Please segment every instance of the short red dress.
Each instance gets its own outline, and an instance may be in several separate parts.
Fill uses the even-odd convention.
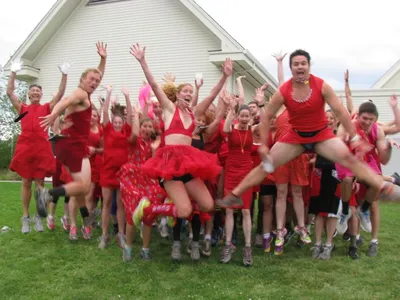
[[[217,163],[216,157],[209,153],[197,149],[189,145],[166,145],[157,149],[155,156],[146,161],[142,168],[150,177],[166,180],[172,180],[180,177],[189,175],[194,178],[199,178],[203,180],[213,179],[218,176],[221,170]],[[195,127],[193,114],[191,114],[192,122],[188,129],[185,128],[180,117],[179,108],[176,108],[170,125],[168,129],[166,129],[164,135],[165,137],[172,134],[182,134],[191,137]]]
[[[229,194],[244,178],[252,169],[253,165],[251,153],[253,144],[252,132],[250,128],[246,130],[239,130],[232,127],[232,131],[228,135],[228,140],[229,152],[226,160],[225,167],[224,186],[225,194]],[[243,205],[242,207],[231,207],[234,208],[250,209],[252,201],[252,188],[250,188],[242,195]]]
[[[90,155],[91,173],[91,182],[95,184],[99,184],[100,180],[100,173],[103,160],[103,156],[102,153],[96,153],[91,156]],[[88,141],[88,146],[95,148],[100,148],[101,142],[101,140],[103,136],[103,131],[102,127],[98,126],[98,132],[96,133],[90,131]]]
[[[151,140],[145,140],[140,137],[138,137],[135,143],[129,145],[128,156],[128,162],[123,165],[117,175],[119,179],[121,196],[124,205],[126,216],[126,220],[128,224],[133,225],[132,219],[132,215],[138,204],[143,197],[147,197],[153,204],[162,204],[166,196],[165,190],[161,188],[157,180],[150,177],[142,171],[142,166],[152,155]]]
[[[104,126],[103,131],[104,145],[103,158],[103,162],[100,175],[100,186],[102,187],[114,189],[119,189],[120,185],[117,175],[118,172],[121,168],[128,160],[128,149],[129,145],[128,140],[131,134],[132,130],[131,126],[129,124],[125,123],[121,131],[115,131],[111,122],[109,122]]]
[[[44,131],[40,125],[41,117],[47,116],[51,113],[50,108],[50,102],[43,105],[39,104],[23,105],[21,107],[20,114],[27,112],[27,115],[21,119],[21,133],[18,138],[15,150],[9,169],[25,179],[43,179],[52,176],[55,172],[56,164],[52,149],[51,144],[48,140],[48,133]]]

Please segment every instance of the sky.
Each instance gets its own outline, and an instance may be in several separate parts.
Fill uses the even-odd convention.
[[[276,64],[272,54],[281,50],[288,53],[299,48],[307,50],[311,54],[312,66],[312,73],[324,79],[336,89],[343,89],[343,73],[348,68],[350,72],[351,87],[355,89],[370,88],[400,57],[400,24],[398,20],[398,0],[316,0],[300,1],[294,0],[276,1],[254,0],[196,0],[196,2],[245,48],[249,50],[267,69],[276,78]],[[0,19],[0,64],[5,64],[10,56],[19,46],[56,1],[52,0],[33,1],[29,0],[2,0],[2,11],[11,13],[3,13]],[[289,77],[288,61],[285,60],[285,76]],[[178,1],[176,0],[156,0],[160,1]]]

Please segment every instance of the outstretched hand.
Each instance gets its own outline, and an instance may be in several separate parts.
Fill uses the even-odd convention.
[[[232,100],[230,93],[226,90],[225,90],[221,93],[220,93],[219,97],[219,101],[221,101],[223,103],[225,107],[228,107],[231,103],[231,98]]]
[[[62,74],[67,75],[68,75],[68,72],[71,66],[71,64],[67,62],[64,62],[58,66],[59,69]]]
[[[143,61],[145,58],[145,53],[146,47],[141,48],[139,44],[138,43],[135,45],[131,46],[130,50],[130,54],[134,56],[139,62]]]
[[[124,86],[121,90],[121,91],[125,97],[128,97],[130,93],[130,92],[129,88],[125,87]]]
[[[39,117],[39,119],[43,119],[40,121],[40,125],[44,130],[46,132],[52,127],[56,118],[56,117],[51,114],[48,115],[43,117]]]
[[[282,62],[285,57],[288,54],[286,53],[282,54],[282,49],[281,51],[273,54],[272,55],[278,62]]]
[[[398,104],[398,100],[396,95],[394,93],[390,98],[390,99],[389,103],[392,108],[396,108]]]
[[[257,103],[257,105],[261,105],[265,103],[265,90],[264,90],[261,88],[257,88],[256,91],[256,95],[253,96],[253,98]]]
[[[100,57],[104,59],[107,57],[107,44],[102,42],[97,42],[96,47],[97,47],[97,51]]]
[[[21,70],[22,66],[22,61],[20,59],[16,59],[16,60],[11,62],[11,72],[17,73],[17,72]]]
[[[233,70],[233,62],[230,58],[226,58],[226,59],[222,67],[223,74],[227,77],[228,77],[232,74]]]
[[[168,72],[166,73],[165,73],[163,78],[161,79],[166,83],[175,83],[176,77],[176,76],[169,72]]]

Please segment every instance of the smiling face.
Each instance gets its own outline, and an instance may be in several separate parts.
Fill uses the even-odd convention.
[[[151,134],[154,132],[154,128],[152,120],[148,119],[142,121],[140,127],[140,134],[142,137],[142,138],[146,139],[146,140],[150,138]]]
[[[297,55],[293,57],[292,57],[290,66],[293,78],[297,81],[295,82],[301,82],[305,81],[309,78],[310,66],[310,65],[306,56],[302,55]]]
[[[123,130],[122,129],[124,124],[123,118],[121,116],[117,115],[115,115],[112,120],[112,123],[114,130],[119,132]]]
[[[84,90],[89,94],[91,94],[96,90],[99,85],[101,81],[101,72],[96,69],[89,69],[82,74],[80,82],[80,87]]]
[[[240,125],[244,126],[249,124],[251,118],[249,109],[241,109],[238,116],[238,120]]]
[[[176,96],[177,101],[177,106],[182,109],[184,108],[188,108],[189,107],[192,100],[193,94],[193,89],[192,85],[188,84],[185,84],[178,86]]]
[[[362,112],[364,113],[359,114],[357,120],[360,126],[363,131],[368,132],[371,130],[373,124],[377,121],[377,117],[375,114],[366,112]]]
[[[195,126],[197,127],[206,126],[207,124],[205,115],[201,115],[203,116],[196,116],[195,121]]]
[[[97,110],[96,109],[92,109],[91,124],[93,126],[97,125],[99,120],[99,114]]]
[[[41,87],[37,85],[32,85],[29,89],[28,93],[28,97],[32,104],[37,104],[39,103],[41,99],[43,94],[42,91]]]
[[[160,118],[161,118],[162,114],[162,108],[159,102],[158,101],[154,101],[156,102],[153,102],[153,111],[154,115]]]

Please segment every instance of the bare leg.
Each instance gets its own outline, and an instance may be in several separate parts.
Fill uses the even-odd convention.
[[[232,236],[234,224],[234,211],[231,209],[226,209],[225,227],[226,241],[226,245],[230,245],[232,241]]]
[[[31,195],[32,179],[27,179],[23,178],[22,181],[21,190],[21,194],[23,210],[23,215],[24,217],[28,217],[29,215],[29,206],[31,198]]]
[[[111,207],[112,202],[113,192],[111,189],[102,187],[103,201],[102,218],[101,222],[102,230],[102,234],[104,237],[108,236],[109,224],[110,223]]]
[[[192,212],[192,207],[190,199],[187,191],[185,186],[183,182],[170,180],[164,182],[164,187],[169,197],[175,205],[176,209],[177,217],[182,218],[187,218]]]
[[[86,206],[89,212],[92,212],[96,206],[93,200],[93,197],[95,188],[95,184],[91,182],[89,191],[86,196],[85,199]]]
[[[263,232],[264,234],[272,232],[273,209],[273,197],[271,196],[263,196],[261,200],[262,201],[264,202],[263,209],[264,207],[263,216]]]
[[[371,213],[372,231],[372,239],[374,240],[378,240],[378,236],[380,223],[380,216],[379,203],[378,201],[374,201],[371,206],[370,209]]]
[[[91,171],[90,162],[88,158],[84,158],[82,162],[82,168],[80,172],[76,173],[71,173],[71,177],[75,180],[63,186],[66,192],[66,195],[71,196],[86,196],[90,189],[91,181]]]
[[[208,190],[203,181],[199,178],[195,178],[185,184],[186,189],[189,196],[199,205],[199,209],[203,212],[208,212],[213,210],[214,208],[214,202]]]
[[[242,209],[242,217],[243,215],[242,225],[244,234],[245,242],[245,247],[251,247],[251,235],[252,225],[250,211],[249,209]]]
[[[77,222],[78,206],[77,200],[74,196],[70,197],[69,206],[70,219],[71,227],[76,226]]]
[[[324,229],[324,225],[325,221],[324,217],[321,216],[317,214],[315,218],[315,245],[321,245],[322,243],[322,236]]]
[[[279,230],[284,228],[285,226],[285,219],[287,204],[287,202],[288,184],[277,184],[276,186],[277,190],[277,194],[276,205],[275,210],[276,208],[276,215],[277,229]]]
[[[125,222],[126,219],[125,214],[124,206],[121,197],[120,191],[121,190],[117,189],[117,213],[118,229],[119,233],[124,234]]]
[[[335,218],[328,217],[326,221],[326,234],[327,236],[326,245],[332,245],[333,236],[336,230],[336,227],[337,219]]]
[[[131,247],[133,243],[134,235],[135,237],[136,230],[134,226],[135,225],[129,225],[131,224],[126,223],[126,246]]]
[[[305,226],[304,217],[304,210],[303,191],[303,187],[301,186],[293,185],[292,183],[291,188],[292,188],[293,204],[294,210],[296,214],[297,222],[298,226],[302,228]]]
[[[144,225],[143,228],[143,243],[142,247],[148,250],[151,239],[152,227],[147,225]]]

